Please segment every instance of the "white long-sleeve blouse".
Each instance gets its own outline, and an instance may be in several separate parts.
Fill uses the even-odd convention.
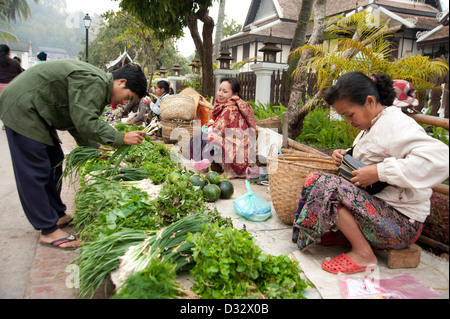
[[[449,175],[449,147],[442,142],[428,135],[422,127],[413,119],[397,108],[393,106],[384,109],[377,117],[372,120],[372,125],[370,129],[360,132],[354,142],[353,156],[366,164],[376,164],[380,181],[391,184],[375,196],[383,200],[408,217],[413,221],[424,222],[430,211],[430,198],[432,194],[431,188],[443,182]]]

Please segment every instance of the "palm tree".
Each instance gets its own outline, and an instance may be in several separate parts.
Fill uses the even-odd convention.
[[[10,21],[16,22],[18,18],[19,19],[28,19],[31,15],[31,10],[26,0],[0,0],[0,41],[4,42],[7,40],[18,41],[17,37],[12,33],[6,30],[11,29]],[[38,3],[38,0],[34,0],[35,3]]]
[[[389,21],[383,19],[379,16],[364,11],[347,17],[338,17],[330,21],[326,30],[329,40],[317,45],[304,45],[292,53],[301,55],[305,50],[310,50],[314,53],[304,64],[296,69],[294,73],[309,72],[315,79],[314,95],[301,107],[304,116],[318,105],[322,104],[324,92],[342,74],[353,71],[360,71],[368,75],[379,73],[385,73],[396,79],[404,79],[410,81],[418,91],[435,87],[432,81],[434,76],[440,76],[449,71],[448,63],[441,59],[432,60],[427,57],[419,55],[415,56],[406,56],[400,59],[393,59],[390,54],[392,50],[391,42],[387,40],[399,30],[389,27]],[[302,123],[296,126],[296,131],[289,135],[292,139],[301,134]]]

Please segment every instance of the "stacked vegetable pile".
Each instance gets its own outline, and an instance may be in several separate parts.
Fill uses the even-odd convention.
[[[193,185],[198,187],[202,190],[205,200],[209,202],[216,202],[219,198],[223,199],[227,199],[231,198],[234,192],[234,186],[230,181],[225,178],[221,178],[219,173],[215,172],[210,169],[208,173],[204,174],[196,174],[190,177],[190,181]]]
[[[200,296],[216,298],[232,297],[223,291],[223,284],[218,283],[214,288],[201,289],[202,282],[211,282],[211,277],[199,282],[205,269],[215,272],[213,267],[202,269],[207,257],[217,259],[213,252],[225,251],[233,238],[216,239],[210,256],[200,257],[199,251],[208,250],[206,243],[211,240],[212,232],[219,234],[223,231],[212,227],[222,227],[232,229],[232,221],[221,217],[214,205],[210,203],[222,198],[230,198],[234,192],[232,183],[211,172],[205,175],[197,174],[182,168],[180,164],[171,160],[170,151],[163,145],[147,139],[139,146],[123,146],[112,152],[104,152],[79,146],[66,157],[64,175],[72,180],[77,177],[80,185],[75,201],[75,210],[72,223],[84,245],[80,249],[80,253],[74,261],[79,267],[80,285],[78,293],[80,298],[92,298],[99,287],[111,279],[117,288],[114,298],[179,298],[184,289],[176,281],[176,275],[190,271],[196,280],[196,291]],[[305,283],[298,280],[299,270],[296,264],[283,257],[275,257],[255,254],[258,264],[264,258],[280,268],[270,270],[268,264],[258,268],[241,268],[249,262],[236,264],[237,277],[227,283],[227,289],[234,292],[234,297],[277,298],[284,294],[290,298],[301,298]],[[117,124],[116,129],[126,131],[139,129],[133,126]],[[249,250],[256,249],[253,241],[249,240],[244,242]],[[247,249],[238,249],[231,254],[249,254]],[[249,279],[261,281],[244,285],[241,281]],[[208,190],[207,186],[217,187],[213,197]],[[234,238],[242,245],[242,234]],[[226,270],[219,267],[217,273],[226,274]],[[220,262],[224,265],[233,256]],[[273,278],[274,273],[279,273],[278,278]],[[286,275],[291,279],[281,280]],[[222,291],[214,293],[212,289]],[[258,293],[251,293],[255,288]]]

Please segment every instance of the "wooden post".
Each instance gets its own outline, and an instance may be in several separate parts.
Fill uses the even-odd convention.
[[[283,140],[282,147],[284,148],[288,148],[288,112],[284,112],[283,115],[283,126],[282,130]]]
[[[406,113],[418,122],[418,123],[430,125],[442,127],[443,128],[449,130],[449,120],[448,118],[444,118],[420,114],[410,114]]]

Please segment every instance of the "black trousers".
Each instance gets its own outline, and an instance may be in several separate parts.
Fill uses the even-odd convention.
[[[19,196],[25,215],[33,227],[44,235],[50,234],[58,229],[57,222],[59,218],[65,216],[66,205],[62,202],[61,195],[61,186],[58,187],[58,182],[62,174],[62,165],[58,165],[64,160],[64,155],[58,141],[54,138],[54,145],[50,146],[23,136],[6,127],[6,132]]]

